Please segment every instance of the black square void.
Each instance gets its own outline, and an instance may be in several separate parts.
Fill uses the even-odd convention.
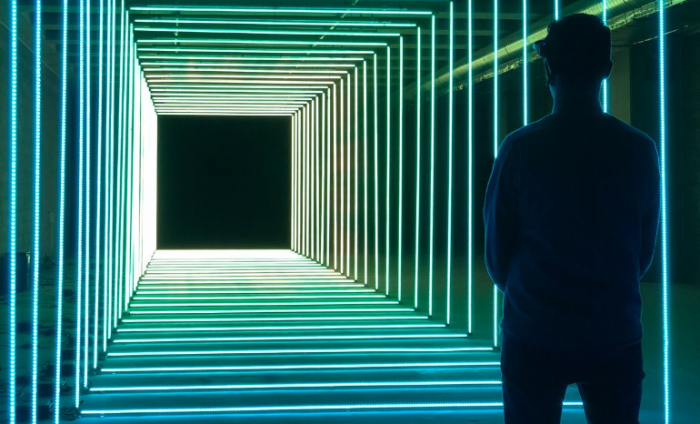
[[[158,249],[213,249],[290,248],[290,204],[291,200],[290,159],[290,119],[285,117],[220,117],[160,116],[158,122]]]

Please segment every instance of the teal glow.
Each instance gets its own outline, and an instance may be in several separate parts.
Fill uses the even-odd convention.
[[[287,70],[265,69],[232,69],[208,68],[201,66],[194,67],[190,65],[182,67],[165,67],[147,68],[143,70],[153,74],[164,73],[168,75],[175,75],[174,72],[209,72],[232,73],[254,73],[277,74],[337,74],[342,75],[347,73],[347,71],[333,70],[299,70],[291,68]]]
[[[129,10],[142,12],[165,11],[194,12],[201,12],[232,13],[236,14],[249,13],[264,13],[279,14],[283,13],[296,14],[330,14],[353,15],[391,15],[400,16],[404,15],[417,16],[428,16],[433,14],[429,11],[416,11],[384,9],[332,9],[310,8],[279,8],[275,7],[265,8],[239,8],[229,7],[225,8],[215,7],[191,7],[171,6],[161,7],[150,6],[148,7],[133,7]]]
[[[661,205],[661,219],[662,271],[662,293],[663,359],[664,424],[670,424],[670,333],[669,310],[669,290],[668,259],[668,219],[667,206],[668,198],[667,194],[666,155],[666,141],[667,137],[666,128],[666,13],[665,9],[666,5],[664,1],[659,1],[659,63],[660,129]]]
[[[86,1],[85,24],[85,57],[87,62],[85,72],[85,100],[86,104],[85,113],[85,231],[85,240],[84,273],[85,283],[84,290],[85,294],[84,301],[84,315],[83,368],[83,388],[87,387],[88,382],[90,315],[90,304],[89,300],[90,292],[90,263],[91,255],[90,251],[91,209],[91,148],[92,140],[91,131],[92,127],[91,118],[92,104],[91,83],[92,79],[91,74],[91,6],[89,1]]]
[[[452,202],[453,180],[453,102],[454,96],[453,92],[454,82],[453,74],[454,64],[454,4],[450,1],[449,58],[449,66],[450,72],[449,85],[448,134],[448,190],[447,194],[448,198],[447,203],[447,241],[446,254],[447,258],[446,281],[446,322],[449,326],[451,315],[451,289],[452,277],[451,273],[452,263]]]
[[[346,125],[347,135],[346,152],[347,156],[346,163],[347,185],[346,195],[347,199],[346,220],[346,271],[346,275],[349,277],[351,273],[350,268],[351,253],[350,249],[351,243],[351,197],[350,190],[352,177],[351,158],[351,143],[352,145],[351,134],[351,77],[349,74],[346,81],[347,103],[347,127]]]
[[[430,156],[430,191],[429,244],[429,293],[428,300],[429,304],[428,311],[430,317],[433,313],[433,283],[434,277],[433,273],[434,249],[434,202],[435,180],[435,86],[435,70],[436,60],[435,56],[436,44],[436,32],[435,17],[432,17],[431,26],[431,120],[430,129],[431,133]]]
[[[379,284],[379,207],[378,182],[379,178],[378,151],[379,140],[378,135],[378,91],[377,87],[378,83],[377,70],[377,56],[375,52],[373,56],[373,72],[374,106],[374,119],[373,123],[374,131],[374,226],[375,256],[374,264],[375,266],[375,290],[378,290]]]
[[[136,357],[155,356],[159,357],[164,356],[206,356],[229,355],[276,354],[316,354],[339,353],[429,353],[462,352],[487,351],[492,351],[492,347],[478,348],[472,348],[350,348],[302,349],[257,349],[235,350],[177,351],[169,351],[117,352],[109,352],[107,357]]]
[[[435,386],[463,386],[486,385],[498,385],[503,384],[499,381],[495,380],[474,380],[472,381],[436,381],[382,382],[347,382],[325,383],[300,383],[278,384],[254,384],[220,385],[184,386],[147,386],[90,388],[91,392],[124,392],[165,391],[215,390],[240,390],[263,389],[282,389],[343,388],[384,387],[412,387]]]
[[[420,241],[420,204],[421,194],[420,190],[421,174],[421,142],[422,138],[421,133],[421,123],[422,119],[421,110],[421,90],[417,88],[416,93],[417,98],[416,105],[417,109],[416,120],[416,128],[417,126],[416,139],[417,148],[416,159],[416,206],[415,211],[416,215],[415,226],[415,245],[414,274],[414,308],[417,310],[419,306],[419,263]],[[421,67],[422,61],[421,28],[417,27],[417,49],[416,53],[417,57],[416,87],[421,87]]]
[[[315,36],[325,36],[378,37],[388,36],[397,37],[401,34],[395,33],[382,32],[374,33],[330,31],[291,31],[269,30],[247,30],[225,29],[191,29],[178,27],[172,28],[134,27],[136,31],[147,32],[163,32],[186,33],[199,33],[222,34],[251,34],[274,35],[292,35]]]
[[[338,68],[345,69],[355,67],[350,63],[238,63],[233,60],[237,59],[242,62],[248,60],[257,62],[267,60],[281,61],[283,58],[252,58],[250,57],[226,58],[233,63],[212,63],[206,62],[203,57],[190,57],[190,60],[179,56],[175,56],[170,59],[176,58],[184,61],[142,62],[145,71],[156,70],[161,70],[165,67],[176,67],[176,69],[189,69],[198,70],[228,68],[270,68],[274,69],[279,68],[300,69],[309,68],[315,69],[332,68]],[[331,62],[341,60],[338,58],[308,58],[305,60],[316,59]],[[163,56],[150,56],[153,58],[166,58]],[[357,58],[350,60],[357,61],[362,59]],[[304,61],[303,57],[298,59],[298,61]],[[213,57],[206,60],[215,60]],[[194,62],[199,62],[196,66]],[[141,59],[146,58],[143,55]]]
[[[56,331],[55,364],[62,364],[63,312],[64,247],[65,233],[65,215],[67,152],[67,107],[68,53],[67,48],[68,42],[68,0],[63,0],[61,7],[61,42],[60,61],[61,65],[60,74],[60,101],[59,160],[58,239],[56,255],[57,259],[56,286]],[[11,363],[9,377],[10,423],[14,424],[15,420],[14,411],[15,385],[14,350],[14,334],[15,322],[14,317],[11,313],[10,322],[11,329],[10,353]],[[54,408],[53,413],[53,420],[55,424],[60,424],[60,396],[62,380],[60,366],[56,366],[54,374],[53,397]],[[14,291],[10,290],[11,309],[14,305]],[[15,204],[11,199],[10,206]],[[14,233],[10,231],[11,238]],[[14,13],[11,18],[15,19]],[[13,264],[10,268],[12,273]],[[10,230],[14,229],[11,225]]]
[[[260,313],[260,310],[252,309],[247,310],[199,310],[201,311],[166,310],[159,311],[153,310],[136,310],[130,311],[132,315],[162,314],[166,315],[175,314],[235,314]],[[324,313],[359,312],[407,312],[411,310],[407,308],[372,308],[350,309],[339,308],[335,309],[322,309],[304,310],[304,312],[313,313]],[[265,309],[264,313],[294,313],[299,312],[299,309]]]
[[[358,154],[359,148],[359,87],[358,70],[355,66],[354,71],[355,84],[354,89],[354,133],[355,137],[354,142],[354,164],[355,186],[354,216],[355,214],[354,233],[354,278],[358,280],[358,265],[359,261],[358,256],[359,219],[359,158]]]
[[[609,113],[609,82],[607,78],[603,80],[602,93],[602,106],[605,113]],[[607,0],[602,0],[602,20],[605,25],[607,25],[608,17],[608,13]]]
[[[290,331],[313,330],[332,330],[347,329],[351,330],[362,329],[405,329],[428,328],[445,328],[444,324],[394,324],[392,325],[313,325],[258,326],[236,327],[193,327],[189,326],[185,327],[161,328],[123,328],[116,330],[120,333],[168,332],[211,331]]]
[[[527,125],[529,122],[529,94],[528,85],[529,81],[528,74],[528,57],[529,49],[524,47],[523,50],[522,64],[523,72],[523,125]],[[523,10],[522,12],[523,34],[523,46],[527,46],[528,32],[528,0],[522,0],[522,6]]]
[[[38,396],[38,369],[39,341],[38,337],[39,321],[39,297],[40,283],[39,279],[40,255],[40,235],[41,221],[40,217],[41,199],[41,96],[42,84],[41,80],[42,56],[41,0],[36,0],[35,5],[35,16],[34,29],[35,33],[34,54],[34,123],[33,204],[33,214],[31,266],[31,351],[30,374],[30,423],[35,424],[37,420]]]
[[[266,54],[322,54],[345,55],[370,55],[374,52],[370,50],[327,50],[319,49],[315,50],[295,49],[291,50],[277,49],[258,49],[214,48],[179,48],[157,47],[137,47],[137,51],[158,52],[170,52],[209,53],[220,53],[228,55],[236,53],[241,54],[245,53]],[[218,60],[242,60],[238,57],[222,57]],[[360,60],[362,59],[347,58],[345,60]],[[310,58],[306,60],[323,60],[319,59]],[[298,60],[295,58],[291,58],[287,60]],[[276,57],[274,60],[278,60]]]
[[[280,322],[303,321],[363,321],[368,319],[368,317],[358,316],[344,316],[340,317],[334,316],[318,316],[314,317],[302,316],[295,316],[291,317],[267,317],[263,318],[257,317],[235,318],[150,318],[146,319],[142,318],[124,318],[123,323],[174,323],[215,322],[215,323],[226,322]],[[429,318],[425,316],[412,315],[414,316],[373,316],[370,318],[377,321],[386,320],[426,320]]]
[[[368,218],[369,214],[368,205],[368,186],[367,181],[369,176],[368,171],[367,148],[368,129],[367,124],[367,66],[366,61],[363,60],[363,186],[364,226],[363,228],[364,232],[363,244],[364,242],[364,261],[363,263],[364,277],[363,281],[366,286],[369,282],[368,277]]]
[[[189,337],[167,338],[134,338],[130,339],[126,338],[114,340],[114,343],[120,344],[137,343],[168,343],[201,342],[243,342],[266,341],[309,341],[332,340],[366,340],[389,339],[434,339],[463,338],[467,336],[454,334],[407,334],[403,335],[333,335],[311,336],[276,336],[254,337]]]
[[[103,372],[116,373],[141,372],[179,372],[183,371],[187,372],[198,371],[258,371],[281,370],[317,370],[340,369],[377,369],[428,368],[477,367],[495,367],[500,366],[500,361],[490,362],[482,361],[484,362],[429,362],[407,363],[378,363],[356,364],[321,364],[299,365],[278,365],[256,366],[227,366],[185,367],[111,367],[103,368]]]
[[[10,149],[9,174],[9,224],[8,233],[9,239],[8,248],[9,252],[17,252],[17,181],[18,129],[18,9],[17,0],[11,0],[10,7],[10,110],[9,119],[10,123],[9,140]],[[16,354],[16,326],[17,304],[16,290],[17,284],[17,270],[16,257],[9,261],[9,341],[8,353],[9,357],[8,394],[8,423],[16,424],[16,377],[17,373]]]
[[[103,136],[104,132],[103,127],[103,116],[104,112],[103,103],[103,89],[104,33],[104,0],[100,0],[99,13],[99,39],[98,62],[98,118],[97,129],[98,133],[97,146],[97,154],[96,201],[95,246],[96,250],[95,255],[95,286],[94,309],[95,309],[93,339],[93,369],[97,369],[98,363],[99,324],[100,298],[100,257],[101,253],[100,248],[101,237],[102,187],[102,153]],[[106,328],[104,321],[101,327]]]
[[[159,23],[182,24],[230,25],[272,26],[329,26],[333,27],[340,26],[365,27],[402,28],[411,28],[417,25],[413,23],[373,22],[349,21],[301,21],[279,20],[251,21],[253,20],[206,20],[184,19],[136,19],[134,23]]]
[[[391,66],[391,49],[387,46],[387,64],[386,87],[386,154],[387,158],[386,183],[386,193],[385,232],[386,243],[385,274],[385,293],[388,297],[390,289],[390,248],[391,244],[390,231],[390,210],[390,195],[391,191],[390,183],[391,169],[390,165],[391,151]]]
[[[554,0],[554,20],[557,21],[560,19],[560,0]],[[602,0],[604,1],[606,0]]]
[[[178,38],[176,39],[151,39],[137,40],[137,43],[148,44],[172,44],[176,43],[187,44],[229,44],[233,45],[248,44],[275,45],[313,45],[332,46],[336,45],[341,46],[385,47],[388,43],[380,42],[367,42],[321,41],[316,40],[310,41],[282,40],[245,40],[223,39],[192,39]]]

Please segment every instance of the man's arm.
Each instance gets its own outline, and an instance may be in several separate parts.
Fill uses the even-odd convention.
[[[660,216],[660,205],[661,201],[660,190],[660,171],[658,154],[655,143],[651,140],[648,140],[651,146],[650,161],[650,189],[649,204],[642,218],[641,225],[642,225],[640,261],[640,278],[646,273],[651,265],[657,240]]]
[[[501,291],[505,291],[507,280],[509,264],[517,244],[518,227],[517,216],[516,179],[518,175],[518,159],[513,147],[513,140],[507,137],[499,150],[487,188],[484,207],[485,243],[485,256],[487,269],[492,279]]]

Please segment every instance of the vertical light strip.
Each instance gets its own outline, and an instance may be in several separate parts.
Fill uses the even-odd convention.
[[[85,79],[85,91],[86,89],[85,100],[86,104],[85,109],[85,232],[84,283],[84,315],[83,368],[83,387],[87,388],[88,382],[89,350],[90,302],[89,303],[90,289],[90,232],[91,198],[90,194],[91,188],[91,78],[91,7],[90,0],[86,0],[85,29],[85,56],[86,60]]]
[[[37,420],[38,396],[38,357],[39,297],[40,284],[39,279],[40,251],[40,234],[41,222],[40,218],[41,196],[41,74],[42,61],[41,57],[42,37],[41,0],[36,0],[35,5],[35,29],[34,64],[35,68],[34,105],[34,151],[33,220],[33,235],[31,260],[32,266],[32,301],[31,334],[30,409],[30,423],[35,424]],[[9,254],[14,255],[13,250]]]
[[[328,260],[325,256],[325,231],[326,227],[325,216],[325,208],[327,208],[327,204],[325,202],[325,190],[327,182],[325,176],[326,175],[325,171],[327,164],[325,160],[326,144],[326,125],[328,125],[326,118],[326,94],[325,91],[322,93],[319,114],[321,126],[320,133],[320,163],[321,167],[320,171],[321,179],[321,185],[320,189],[319,200],[321,203],[319,222],[320,227],[320,262],[326,265]]]
[[[359,227],[359,156],[358,158],[359,150],[359,82],[357,65],[354,68],[355,81],[354,90],[354,110],[355,114],[354,121],[354,129],[355,133],[354,142],[354,160],[355,190],[354,213],[355,222],[354,227],[354,279],[359,281],[358,274],[358,265],[359,261],[358,257]]]
[[[473,300],[473,193],[473,120],[474,116],[473,103],[473,69],[470,65],[468,76],[468,168],[468,209],[467,224],[468,228],[467,243],[468,248],[467,257],[468,264],[467,269],[467,334],[472,334]],[[473,63],[473,0],[468,0],[468,44],[467,49],[468,63]],[[498,37],[498,12],[498,0],[494,0],[495,5],[494,22],[494,38],[497,43]],[[497,67],[494,73],[494,86],[496,88],[497,74]],[[497,108],[496,103],[497,97],[495,88],[494,89],[494,107]],[[494,109],[494,122],[497,122],[497,109]],[[497,55],[494,51],[494,61],[497,62]]]
[[[493,130],[494,136],[494,161],[497,156],[499,143],[499,69],[498,53],[499,29],[499,0],[494,0],[494,100],[493,98],[494,106],[494,126]],[[494,342],[494,346],[497,346],[497,309],[498,290],[494,284],[493,291],[493,325],[494,333],[493,338]],[[473,160],[470,160],[470,208],[469,212],[471,217],[473,217]],[[470,251],[473,251],[473,227],[472,218],[470,218],[469,228],[470,234],[470,238],[469,243],[470,247]],[[473,266],[471,262],[471,253],[470,256],[470,270],[469,275],[470,287],[472,287],[473,271]],[[473,312],[471,301],[470,305],[469,317],[470,321],[469,325],[471,333]],[[473,154],[473,143],[470,146],[470,159]],[[471,296],[472,290],[469,291]]]
[[[403,93],[404,87],[404,39],[402,35],[399,40],[400,41],[399,68],[399,142],[399,171],[398,192],[398,232],[397,261],[398,259],[397,281],[398,301],[402,302],[402,280],[403,230],[403,124],[404,106],[403,101],[404,97]]]
[[[379,177],[378,150],[379,139],[378,136],[378,86],[377,63],[377,54],[373,53],[373,73],[374,81],[373,85],[374,91],[374,148],[374,226],[375,233],[374,235],[375,247],[375,258],[374,262],[375,268],[375,290],[378,290],[379,286],[379,206],[378,181]]]
[[[107,61],[108,81],[107,146],[106,169],[107,173],[105,221],[105,263],[104,268],[106,281],[105,294],[106,298],[104,315],[103,344],[103,353],[107,348],[107,341],[111,335],[112,325],[112,312],[113,266],[114,261],[113,250],[113,219],[114,211],[113,206],[114,184],[114,126],[115,100],[114,96],[115,88],[115,53],[116,49],[114,44],[115,36],[114,26],[116,18],[116,2],[112,0],[108,2],[109,7],[108,14],[108,48]]]
[[[446,254],[447,258],[446,281],[446,324],[449,325],[451,321],[451,284],[452,276],[451,272],[452,262],[452,202],[453,180],[453,97],[453,89],[454,83],[453,79],[454,49],[454,4],[450,1],[449,34],[449,71],[450,75],[449,79],[448,116],[448,173],[447,228],[447,249]]]
[[[364,235],[363,241],[364,247],[364,260],[363,265],[364,277],[363,281],[364,285],[368,285],[368,199],[368,176],[367,139],[368,135],[367,116],[367,65],[366,60],[363,60],[363,189],[364,225],[363,229]]]
[[[554,20],[557,21],[560,19],[560,1],[562,0],[554,0]]]
[[[65,215],[66,180],[66,156],[67,106],[68,52],[67,48],[68,42],[68,0],[63,0],[62,6],[61,43],[60,106],[60,128],[59,141],[60,145],[59,172],[58,231],[57,261],[56,326],[56,341],[53,407],[54,417],[54,424],[60,424],[61,365],[62,361],[63,299]],[[14,424],[14,390],[10,394],[11,403],[10,422]],[[10,380],[14,383],[14,367],[10,369]],[[11,321],[11,330],[14,331],[14,321]],[[15,387],[12,382],[10,388]],[[15,291],[11,289],[11,294]]]
[[[312,153],[313,155],[311,163],[312,169],[312,215],[313,243],[312,258],[317,261],[319,256],[318,247],[319,249],[319,231],[318,208],[319,204],[318,199],[318,124],[318,99],[316,98],[311,102],[312,114],[311,112],[312,132]]]
[[[99,20],[99,42],[98,65],[98,120],[97,129],[98,133],[97,146],[96,208],[95,239],[95,297],[94,304],[95,311],[93,341],[93,369],[97,369],[99,333],[98,335],[99,321],[100,273],[100,253],[101,224],[102,180],[102,144],[104,140],[103,135],[103,71],[103,51],[104,45],[103,41],[104,33],[104,0],[100,0],[99,11],[100,15]]]
[[[422,119],[421,112],[421,64],[422,60],[421,31],[421,27],[417,27],[417,59],[416,88],[417,86],[416,94],[417,98],[416,105],[417,110],[416,117],[416,144],[417,148],[416,153],[416,203],[415,234],[414,287],[414,308],[418,310],[419,304],[419,263],[420,241],[420,215],[421,159],[421,123]]]
[[[528,0],[523,0],[522,4],[523,12],[522,18],[523,28],[523,56],[522,61],[523,75],[523,125],[527,125],[529,122],[529,106],[528,75],[528,55],[529,51],[527,42],[528,36]]]
[[[346,218],[346,271],[347,276],[351,275],[350,261],[351,257],[351,253],[350,249],[351,243],[351,182],[352,178],[351,157],[351,132],[352,126],[351,121],[352,117],[351,108],[351,75],[347,74],[347,101],[347,140],[346,151],[347,155],[346,162],[347,186],[346,195],[347,199]]]
[[[80,396],[81,350],[81,340],[82,310],[83,248],[82,244],[83,232],[84,161],[84,152],[85,134],[84,121],[85,107],[84,103],[85,75],[85,41],[84,37],[85,29],[85,0],[80,0],[79,13],[79,34],[80,38],[79,45],[79,133],[78,142],[79,146],[78,173],[78,211],[77,244],[76,285],[76,321],[75,372],[75,383],[74,387],[75,395],[75,408],[79,408],[80,404]]]
[[[345,102],[344,93],[345,91],[342,79],[339,84],[340,88],[340,104],[339,119],[338,121],[339,125],[340,139],[339,143],[340,151],[340,220],[340,237],[339,241],[340,249],[340,272],[344,274],[345,266],[345,190],[345,155],[344,151],[345,137],[345,130],[344,126],[345,118]]]
[[[9,141],[10,149],[10,176],[9,223],[9,250],[10,254],[9,267],[9,292],[10,296],[9,303],[9,363],[8,388],[9,412],[8,420],[9,424],[15,424],[16,420],[15,400],[16,396],[16,299],[17,277],[16,263],[17,259],[16,251],[17,231],[17,160],[18,136],[17,107],[18,85],[18,19],[17,0],[12,0],[10,7],[10,68],[10,137]]]
[[[391,244],[390,233],[391,227],[390,223],[391,211],[390,205],[391,189],[390,183],[391,169],[390,165],[391,153],[391,72],[391,49],[387,45],[387,65],[386,88],[386,154],[387,158],[386,173],[386,191],[385,232],[386,244],[385,249],[386,253],[385,264],[385,293],[388,297],[390,289],[390,248]]]
[[[326,113],[328,123],[326,127],[326,172],[327,176],[326,189],[326,211],[325,209],[326,217],[326,265],[331,268],[330,251],[330,247],[331,233],[330,229],[331,221],[331,216],[330,214],[331,206],[331,138],[332,140],[331,132],[334,123],[331,119],[331,104],[334,100],[330,88],[328,91],[328,100],[325,113]]]
[[[668,249],[667,196],[666,161],[666,40],[666,20],[665,1],[659,0],[659,75],[660,113],[661,191],[662,261],[662,291],[663,339],[663,374],[664,408],[664,424],[670,424],[670,334],[669,309]]]
[[[603,80],[602,95],[602,105],[604,113],[608,113],[609,109],[609,82],[607,78]],[[607,0],[602,0],[602,19],[603,23],[607,26],[608,14]]]
[[[296,238],[296,124],[296,113],[291,116],[291,178],[291,222],[291,235],[290,233],[292,250],[296,252],[297,251]]]
[[[339,240],[338,235],[338,176],[339,172],[338,167],[338,139],[337,134],[338,130],[337,103],[338,101],[336,84],[334,82],[333,87],[333,157],[333,221],[334,236],[333,238],[334,250],[333,267],[335,270],[339,270],[338,263],[339,254],[338,249]],[[342,81],[340,84],[342,88]]]
[[[433,282],[434,278],[433,273],[434,237],[434,189],[435,159],[435,74],[436,24],[435,16],[433,14],[431,22],[431,124],[430,128],[431,134],[430,157],[430,195],[429,240],[429,310],[428,315],[432,317],[433,309]]]
[[[307,104],[304,115],[305,137],[304,141],[305,145],[305,161],[304,165],[305,169],[305,223],[306,241],[305,254],[307,257],[311,255],[311,171],[311,155],[310,148],[311,138],[310,134],[311,126],[310,116],[311,112],[311,104]]]

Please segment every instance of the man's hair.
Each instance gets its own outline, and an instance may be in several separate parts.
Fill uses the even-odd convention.
[[[575,14],[551,23],[548,28],[548,34],[546,38],[535,43],[534,47],[540,55],[547,60],[554,75],[558,78],[562,78],[571,83],[582,85],[598,82],[606,77],[606,73],[611,56],[611,34],[609,28],[597,17],[585,14]]]

